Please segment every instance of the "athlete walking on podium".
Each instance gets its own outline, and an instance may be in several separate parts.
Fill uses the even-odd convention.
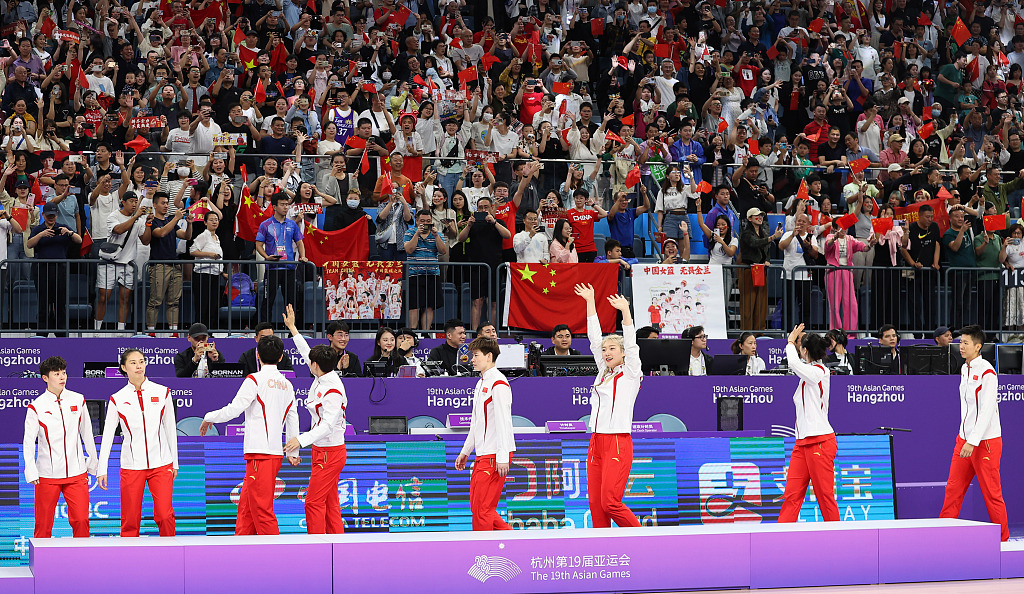
[[[965,361],[961,369],[960,396],[961,421],[951,462],[940,518],[958,518],[964,496],[972,480],[976,476],[992,523],[1001,524],[1001,541],[1007,541],[1009,537],[1007,512],[1001,490],[1000,467],[1002,445],[1000,420],[998,406],[998,377],[991,364],[979,355],[986,336],[980,326],[970,325],[961,330],[960,352]]]
[[[344,525],[341,517],[338,481],[347,459],[345,441],[347,396],[341,380],[336,370],[340,355],[330,345],[318,345],[311,349],[296,327],[293,307],[289,303],[283,316],[285,325],[290,331],[301,356],[307,362],[314,380],[309,390],[305,404],[312,417],[311,430],[289,439],[284,448],[287,455],[297,454],[299,448],[312,445],[311,474],[305,497],[307,534],[344,534]]]
[[[498,513],[497,507],[509,469],[511,456],[515,449],[511,409],[512,405],[512,393],[507,379],[494,365],[500,352],[497,340],[478,336],[468,347],[472,355],[472,363],[480,378],[474,391],[470,428],[464,445],[455,463],[456,470],[465,469],[469,453],[475,450],[476,456],[472,471],[470,486],[470,504],[472,515],[472,527],[473,531],[512,530]]]
[[[840,516],[834,490],[834,461],[837,451],[836,437],[828,419],[829,403],[830,374],[822,362],[827,353],[827,343],[823,337],[813,334],[804,334],[804,324],[799,324],[789,335],[786,350],[788,365],[801,380],[793,397],[796,409],[796,437],[787,472],[783,503],[778,518],[779,523],[797,522],[809,483],[814,485],[814,492],[824,521],[840,521]]]
[[[259,371],[246,377],[231,403],[224,407],[206,414],[200,428],[200,435],[205,435],[214,423],[223,423],[235,418],[244,411],[244,434],[243,447],[246,467],[238,506],[235,535],[275,535],[280,533],[273,507],[275,485],[284,455],[281,436],[283,431],[289,440],[298,435],[298,420],[294,389],[289,380],[282,375],[277,366],[285,354],[283,342],[278,336],[271,335],[261,338],[257,346],[257,355],[262,365]],[[289,456],[289,462],[295,467],[301,462],[299,456]]]
[[[598,368],[597,378],[591,392],[591,407],[590,428],[592,433],[587,462],[587,487],[592,520],[594,528],[610,527],[613,520],[620,527],[639,527],[640,523],[633,513],[622,501],[633,459],[633,445],[631,434],[634,403],[639,392],[642,376],[639,348],[628,300],[619,294],[606,297],[610,304],[621,312],[623,334],[602,336],[600,320],[597,315],[593,285],[577,284],[575,293],[585,300],[587,309],[587,330],[591,350]]]
[[[178,472],[177,436],[175,414],[169,388],[155,383],[146,378],[146,358],[139,349],[131,348],[122,353],[120,359],[120,372],[127,377],[129,384],[111,396],[107,407],[100,453],[97,484],[103,489],[107,489],[107,469],[115,432],[120,422],[123,438],[120,455],[121,521],[120,536],[137,538],[141,526],[142,506],[145,488],[148,484],[153,501],[154,517],[160,536],[175,536],[175,516],[172,503],[173,484]]]
[[[96,474],[97,457],[91,420],[82,394],[66,389],[67,365],[63,358],[56,356],[45,359],[40,365],[40,375],[48,388],[27,407],[23,443],[26,481],[35,485],[35,538],[51,538],[56,506],[62,493],[68,508],[67,514],[73,537],[89,537],[89,489],[87,471]],[[88,457],[83,456],[83,443]]]

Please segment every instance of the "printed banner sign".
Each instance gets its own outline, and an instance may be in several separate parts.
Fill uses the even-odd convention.
[[[488,151],[471,150],[467,149],[465,152],[465,158],[468,163],[475,166],[479,166],[485,163],[490,163],[492,164],[497,162],[497,153]]]
[[[213,142],[214,146],[240,146],[246,144],[246,135],[243,133],[219,133],[213,135]]]
[[[163,126],[161,118],[158,116],[137,116],[131,119],[131,124],[137,128],[160,128]]]
[[[80,42],[80,35],[79,33],[67,30],[59,30],[54,31],[54,37],[59,40],[77,44]]]
[[[660,325],[664,334],[680,334],[687,328],[694,326],[703,326],[709,338],[727,338],[727,328],[722,271],[719,265],[643,265],[633,266],[633,280],[634,316],[638,327],[656,324]]]
[[[323,211],[323,206],[315,203],[298,203],[291,206],[297,213],[306,214],[321,214]]]
[[[402,314],[402,261],[342,261],[327,263],[324,268],[324,278],[327,307],[327,319],[333,320],[350,319],[399,319]]]

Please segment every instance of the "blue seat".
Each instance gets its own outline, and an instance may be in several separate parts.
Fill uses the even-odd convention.
[[[34,325],[37,321],[38,316],[37,295],[36,288],[31,284],[26,285],[16,285],[13,289],[11,295],[11,302],[12,324],[18,327],[24,327],[30,324]]]
[[[453,318],[458,317],[458,300],[459,294],[454,284],[446,282],[442,284],[442,292],[443,298],[441,306],[435,309],[434,314],[435,325],[439,321],[442,323],[447,320]]]

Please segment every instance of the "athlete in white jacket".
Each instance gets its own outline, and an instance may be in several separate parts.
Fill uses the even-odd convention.
[[[592,434],[587,463],[588,497],[594,527],[610,527],[613,519],[618,526],[640,527],[638,519],[622,501],[633,459],[633,444],[631,436],[633,409],[641,384],[642,371],[634,324],[627,299],[620,295],[609,295],[607,301],[622,314],[623,336],[611,335],[603,337],[597,312],[593,286],[580,284],[575,287],[575,293],[585,300],[587,309],[587,330],[591,350],[598,368],[598,374],[591,391],[591,409],[590,427]]]
[[[200,435],[205,435],[213,423],[223,423],[233,419],[244,412],[244,433],[243,446],[246,468],[238,505],[235,535],[275,535],[280,533],[273,507],[275,484],[283,459],[282,432],[290,440],[298,435],[298,419],[294,389],[290,381],[282,375],[277,366],[285,354],[283,342],[278,336],[271,335],[261,338],[257,346],[257,355],[262,365],[259,371],[246,377],[233,400],[223,408],[207,413],[200,427]],[[294,467],[300,463],[299,456],[289,456],[289,461]]]
[[[472,471],[470,487],[470,502],[473,530],[512,530],[498,513],[497,508],[510,465],[511,456],[515,449],[511,409],[512,405],[512,393],[507,379],[495,366],[495,361],[501,352],[496,340],[492,338],[478,337],[469,345],[474,369],[481,374],[474,392],[471,422],[467,438],[455,464],[456,470],[464,470],[470,452],[475,450],[476,456]]]
[[[150,381],[145,376],[146,365],[145,356],[137,349],[128,349],[120,355],[121,372],[127,376],[129,383],[110,398],[107,408],[100,454],[97,483],[103,489],[107,489],[107,470],[115,432],[120,422],[123,438],[120,454],[121,511],[121,536],[138,536],[141,523],[142,504],[145,488],[148,483],[154,506],[154,518],[161,536],[175,536],[175,518],[172,502],[173,483],[177,475],[178,463],[175,414],[169,388]]]
[[[35,485],[35,538],[49,538],[52,534],[56,506],[62,493],[68,508],[68,518],[74,537],[89,537],[89,488],[86,473],[96,474],[97,458],[91,420],[83,396],[66,388],[67,375],[65,359],[59,357],[49,357],[40,364],[40,375],[47,386],[46,390],[29,405],[26,412],[23,448],[26,481]],[[82,443],[88,457],[83,456]]]
[[[340,354],[328,345],[319,345],[310,349],[304,339],[295,341],[315,380],[309,390],[305,405],[312,417],[311,430],[289,439],[284,448],[287,453],[297,452],[300,447],[312,446],[312,470],[305,498],[307,534],[344,533],[344,526],[341,516],[338,489],[338,481],[347,459],[345,441],[347,398],[344,387],[336,370]],[[284,315],[285,324],[295,337],[302,338],[295,327],[293,307],[289,304]]]
[[[1009,537],[1007,513],[1001,490],[1000,467],[1002,445],[998,403],[998,377],[990,363],[979,355],[986,336],[978,325],[964,327],[961,332],[960,351],[965,361],[961,371],[960,392],[961,421],[946,486],[941,518],[958,518],[965,492],[976,475],[992,523],[1001,524],[1001,540],[1006,541]]]
[[[813,484],[816,497],[824,521],[839,521],[840,517],[834,490],[834,461],[837,451],[836,437],[828,419],[830,376],[822,361],[827,354],[828,342],[821,336],[803,333],[804,324],[799,324],[789,335],[786,351],[789,366],[801,380],[794,396],[796,410],[796,442],[793,449],[787,473],[783,504],[780,511],[778,523],[797,522],[809,482]]]

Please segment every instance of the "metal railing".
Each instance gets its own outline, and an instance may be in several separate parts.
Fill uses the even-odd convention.
[[[472,332],[485,320],[504,330],[504,295],[508,265],[491,266],[473,262],[402,262],[402,314],[372,304],[352,317],[339,302],[353,291],[335,285],[310,263],[245,260],[183,260],[153,261],[116,265],[93,259],[65,260],[10,259],[0,262],[0,325],[4,332],[108,336],[122,334],[184,332],[194,321],[206,324],[212,332],[233,333],[251,331],[257,323],[267,321],[282,329],[285,304],[295,305],[300,330],[320,332],[331,319],[346,319],[355,330],[373,330],[382,325],[405,325],[421,331],[439,330],[447,319],[462,319]],[[1024,291],[999,268],[945,268],[797,266],[789,276],[778,261],[767,267],[764,286],[754,286],[748,265],[723,265],[724,308],[729,335],[751,330],[766,335],[782,335],[802,321],[814,332],[838,327],[848,332],[875,332],[883,324],[894,324],[900,332],[929,336],[939,324],[954,328],[977,322],[992,336],[1003,337],[1024,330]],[[252,300],[239,299],[236,290],[246,282],[231,283],[233,274],[244,274],[252,284]],[[409,274],[410,266],[437,266],[438,274]],[[632,294],[631,278],[623,273],[619,288],[628,296]],[[202,270],[212,264],[221,270]]]

